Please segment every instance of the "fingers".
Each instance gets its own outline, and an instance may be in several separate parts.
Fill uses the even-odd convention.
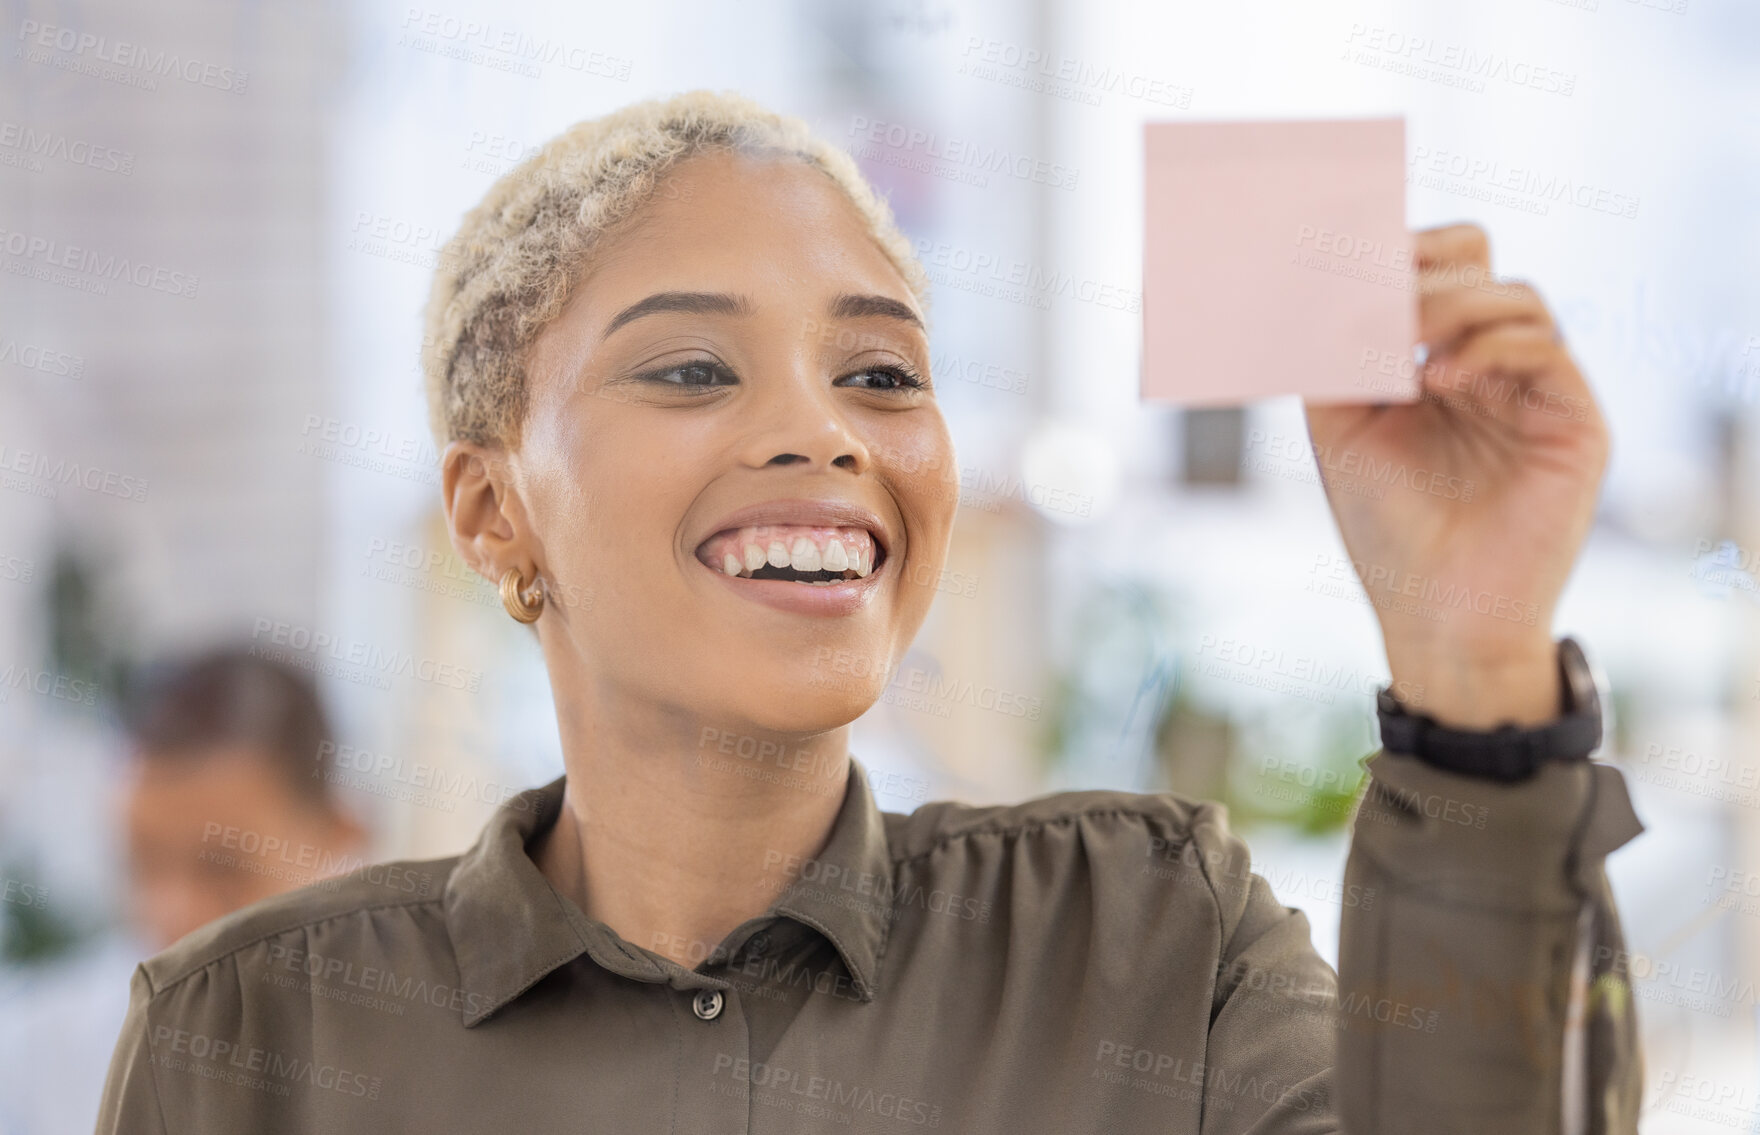
[[[1420,273],[1448,265],[1473,265],[1488,273],[1490,268],[1489,236],[1477,224],[1463,223],[1422,230],[1414,233],[1414,263]]]
[[[1520,281],[1501,280],[1491,272],[1489,240],[1485,230],[1476,224],[1462,223],[1421,230],[1413,234],[1413,252],[1419,296],[1419,334],[1431,357],[1451,350],[1460,339],[1483,328],[1507,321],[1522,320],[1540,323],[1556,334],[1551,314],[1532,287]]]
[[[1577,422],[1599,420],[1590,389],[1566,350],[1554,338],[1549,326],[1527,321],[1510,321],[1486,328],[1464,339],[1458,348],[1428,361],[1421,374],[1425,395],[1474,415],[1516,421],[1526,412]]]
[[[1558,330],[1551,312],[1532,286],[1521,281],[1497,281],[1495,287],[1469,286],[1461,281],[1445,282],[1420,278],[1419,335],[1433,355],[1449,352],[1464,338],[1480,330],[1506,322],[1523,322],[1541,327],[1549,338],[1557,339]]]

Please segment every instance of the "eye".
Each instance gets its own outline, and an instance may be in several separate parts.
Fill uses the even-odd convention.
[[[737,378],[725,367],[718,363],[698,360],[647,372],[639,376],[644,381],[682,387],[705,388],[718,385],[737,385]],[[717,383],[717,378],[725,378],[726,382]]]
[[[845,379],[874,377],[881,380],[880,385],[870,385],[865,388],[876,390],[927,389],[927,384],[913,368],[902,364],[886,364],[865,369],[846,376],[838,382],[842,383]]]

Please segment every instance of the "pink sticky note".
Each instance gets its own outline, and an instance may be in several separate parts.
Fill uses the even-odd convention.
[[[1415,401],[1420,387],[1410,351],[1417,338],[1415,275],[1405,216],[1404,120],[1393,119],[1151,123],[1147,124],[1142,397],[1194,405],[1236,404],[1292,393],[1316,402]]]

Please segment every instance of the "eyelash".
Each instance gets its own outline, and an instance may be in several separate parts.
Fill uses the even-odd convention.
[[[704,361],[694,361],[651,370],[638,375],[638,380],[698,391],[707,391],[726,384],[683,383],[667,381],[660,377],[691,369],[708,370],[719,376],[737,378],[730,369],[721,364]],[[884,364],[861,369],[843,377],[866,374],[883,374],[892,376],[900,385],[893,387],[865,387],[880,392],[908,389],[927,390],[929,385],[913,368],[903,364]]]

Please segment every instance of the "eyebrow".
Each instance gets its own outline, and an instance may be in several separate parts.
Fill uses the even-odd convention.
[[[648,315],[669,312],[706,315],[746,316],[752,313],[752,306],[745,297],[724,293],[680,292],[663,292],[651,295],[621,310],[609,322],[601,338],[607,338],[624,325]],[[878,316],[898,320],[922,328],[922,321],[909,306],[895,299],[875,294],[841,294],[833,302],[829,310],[833,318],[848,319]]]
[[[743,297],[722,293],[663,292],[651,295],[625,308],[612,318],[601,337],[606,338],[623,326],[644,316],[666,312],[741,316],[750,314],[751,306]]]
[[[879,295],[859,295],[843,294],[832,303],[831,313],[834,318],[845,319],[877,316],[895,319],[922,328],[922,322],[911,308],[898,300]]]

